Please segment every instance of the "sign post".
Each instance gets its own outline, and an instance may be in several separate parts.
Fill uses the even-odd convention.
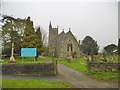
[[[22,63],[24,62],[24,57],[34,57],[34,61],[35,63],[35,59],[37,52],[36,48],[21,48],[21,51]]]
[[[23,58],[22,56],[22,64],[23,62],[24,56]]]

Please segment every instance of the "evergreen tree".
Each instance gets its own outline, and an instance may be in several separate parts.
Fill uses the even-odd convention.
[[[99,46],[98,48],[97,41],[93,40],[93,38],[89,36],[86,36],[82,42],[81,49],[83,52],[83,53],[88,55],[93,54],[98,54]]]
[[[31,48],[35,47],[36,42],[34,41],[36,41],[35,38],[36,40],[35,36],[35,32],[33,27],[33,23],[30,19],[30,18],[29,16],[26,20],[26,24],[23,37],[22,43],[22,47],[27,48]]]
[[[37,54],[40,55],[43,50],[43,45],[42,34],[39,26],[36,31],[36,42]]]

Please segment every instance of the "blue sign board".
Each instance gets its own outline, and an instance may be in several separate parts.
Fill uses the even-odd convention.
[[[36,48],[21,48],[21,57],[36,57],[37,52],[36,54]]]

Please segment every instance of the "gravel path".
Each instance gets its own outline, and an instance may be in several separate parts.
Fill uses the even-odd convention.
[[[78,88],[118,88],[118,81],[117,80],[113,81],[110,81],[108,82],[95,80],[89,77],[88,76],[81,73],[71,68],[61,64],[58,64],[58,68],[59,74],[64,81],[72,85],[73,87]]]

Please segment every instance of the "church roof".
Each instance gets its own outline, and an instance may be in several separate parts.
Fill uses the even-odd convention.
[[[71,34],[74,38],[76,41],[77,42],[76,38],[75,37],[70,30],[66,33],[63,31],[55,37],[55,38],[52,42],[53,45],[57,45],[58,44],[63,42],[61,41],[64,41],[68,34]]]
[[[59,34],[58,34],[52,42],[52,44],[57,44],[60,40],[65,34],[65,32],[63,31]]]

